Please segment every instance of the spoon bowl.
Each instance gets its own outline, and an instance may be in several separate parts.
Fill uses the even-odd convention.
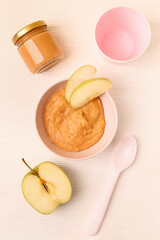
[[[135,138],[131,136],[128,136],[121,140],[121,141],[117,146],[114,153],[113,157],[115,169],[120,172],[124,170],[130,166],[133,162],[134,161],[137,149],[137,144]]]

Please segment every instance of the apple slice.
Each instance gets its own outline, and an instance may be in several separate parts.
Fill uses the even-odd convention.
[[[41,164],[40,163],[38,171],[40,178],[44,179],[46,182],[46,186],[50,189],[51,189],[55,196],[54,197],[56,201],[62,204],[63,203],[65,203],[70,199],[71,195],[71,184],[68,178],[64,172],[58,167],[56,165],[49,162],[45,162]]]
[[[69,102],[71,95],[74,89],[80,84],[85,81],[94,77],[96,72],[97,71],[95,67],[91,65],[85,65],[81,67],[72,74],[67,83],[65,89],[65,97],[68,102]]]
[[[90,101],[107,91],[112,87],[112,82],[109,80],[105,78],[95,78],[86,81],[77,86],[74,91],[73,91],[70,99],[70,103],[73,108],[79,108],[81,107]]]
[[[50,162],[44,162],[40,164],[33,169],[30,168],[27,163],[23,160],[27,166],[32,170],[24,176],[22,183],[22,191],[25,198],[32,207],[39,212],[43,214],[49,214],[53,212],[59,205],[67,202],[70,198],[72,193],[72,189],[71,184],[68,178],[64,172],[56,165]]]
[[[23,194],[25,198],[32,207],[39,212],[43,214],[49,214],[53,212],[58,207],[60,203],[53,201],[53,200],[47,191],[44,187],[39,177],[36,176],[32,174],[30,174],[24,178],[22,184],[22,188]]]

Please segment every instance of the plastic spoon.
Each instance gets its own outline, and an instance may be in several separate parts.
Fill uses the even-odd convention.
[[[98,232],[102,223],[106,211],[113,191],[116,183],[121,172],[130,166],[133,162],[134,161],[137,149],[137,144],[135,138],[131,136],[128,136],[121,140],[121,142],[120,142],[115,150],[113,157],[112,162],[111,174],[109,182],[107,182],[107,184],[104,189],[101,196],[87,222],[85,226],[85,232],[89,235],[96,235]]]

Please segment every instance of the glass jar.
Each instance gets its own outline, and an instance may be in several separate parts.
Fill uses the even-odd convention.
[[[18,51],[24,61],[29,69],[32,73],[40,73],[45,71],[52,67],[60,61],[63,57],[63,52],[60,47],[51,33],[47,28],[46,22],[42,21],[37,21],[26,26],[16,33],[12,39],[13,43],[18,47]]]

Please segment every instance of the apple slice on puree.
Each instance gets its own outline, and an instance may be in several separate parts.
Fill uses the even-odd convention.
[[[40,213],[45,214],[49,214],[55,211],[56,208],[61,204],[68,202],[71,197],[72,191],[71,183],[70,182],[66,174],[56,165],[50,162],[44,162],[40,164],[33,169],[31,169],[24,159],[22,159],[25,163],[31,170],[31,171],[24,176],[22,183],[22,191],[25,198],[32,207]]]
[[[85,81],[94,77],[96,72],[97,71],[95,67],[91,65],[85,65],[81,67],[74,72],[71,76],[67,82],[65,89],[65,97],[68,102],[69,102],[71,95],[74,89],[80,84]]]
[[[74,108],[79,108],[81,107],[90,101],[99,96],[110,89],[112,86],[112,82],[109,80],[105,78],[93,78],[95,79],[90,79],[78,85],[72,93],[70,99],[70,105]]]

